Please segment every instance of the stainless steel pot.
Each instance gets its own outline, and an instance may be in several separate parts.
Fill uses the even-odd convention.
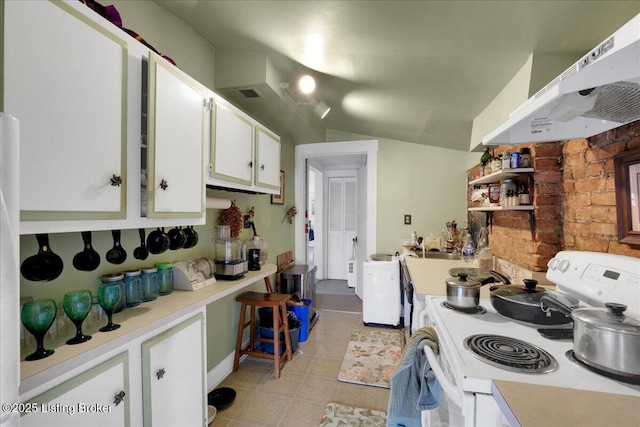
[[[572,310],[552,297],[546,296],[541,298],[541,308],[546,311],[550,306],[571,315],[574,321],[574,329],[573,348],[576,359],[594,368],[604,372],[630,379],[634,383],[640,383],[640,319],[625,315],[626,305],[615,303],[605,303],[605,309],[591,308],[580,308]]]
[[[469,310],[477,308],[479,304],[480,294],[480,289],[483,284],[477,280],[468,277],[467,274],[459,273],[457,278],[450,278],[446,279],[447,301],[453,307],[464,310]]]

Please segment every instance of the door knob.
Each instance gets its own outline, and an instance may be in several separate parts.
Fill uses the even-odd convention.
[[[119,393],[114,396],[114,402],[115,406],[117,406],[123,401],[126,394],[124,391],[120,391]]]
[[[164,368],[160,368],[156,373],[157,380],[159,380],[163,378],[165,374],[165,370]]]

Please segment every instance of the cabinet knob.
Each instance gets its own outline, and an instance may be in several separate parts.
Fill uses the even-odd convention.
[[[166,180],[162,179],[160,184],[160,188],[165,191],[166,191],[167,187],[168,189],[168,184]]]
[[[263,172],[265,168],[265,167],[263,163],[260,168]]]
[[[126,394],[124,391],[120,391],[119,393],[114,396],[114,402],[115,406],[117,406],[123,401]]]
[[[253,162],[252,161],[248,163],[248,167],[251,168],[253,167]]]
[[[163,378],[165,374],[165,370],[164,368],[160,368],[156,373],[157,380],[159,380]]]
[[[113,174],[110,180],[111,187],[112,186],[118,186],[118,187],[122,184],[122,180],[121,176],[116,176],[118,175]]]

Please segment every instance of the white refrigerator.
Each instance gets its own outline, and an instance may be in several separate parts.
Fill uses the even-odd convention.
[[[0,396],[3,403],[19,403],[19,377],[20,373],[19,334],[20,319],[19,308],[19,174],[19,121],[6,113],[0,113],[0,326]],[[0,426],[5,427],[19,426],[19,413],[0,411]]]
[[[393,256],[390,260],[378,261],[367,259],[363,264],[363,321],[365,325],[372,324],[377,324],[395,326],[400,326],[401,302],[400,266],[398,257]]]

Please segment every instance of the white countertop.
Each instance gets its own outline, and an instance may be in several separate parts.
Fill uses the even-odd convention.
[[[76,345],[66,345],[63,341],[53,346],[45,340],[45,348],[53,348],[56,352],[49,357],[36,361],[20,361],[20,390],[21,394],[57,376],[91,360],[100,355],[152,331],[174,320],[198,310],[215,301],[221,299],[276,273],[276,265],[264,264],[259,271],[249,271],[242,278],[235,280],[218,280],[213,284],[197,291],[174,290],[170,295],[162,296],[153,301],[147,302],[135,307],[128,308],[113,315],[113,322],[122,325],[119,329],[105,333],[94,330],[83,330],[83,332],[92,336],[92,340]]]
[[[419,295],[433,295],[446,296],[446,279],[450,278],[449,271],[452,268],[473,268],[473,264],[459,260],[436,259],[407,257],[405,261],[414,286],[414,292]],[[489,298],[490,294],[489,290],[490,286],[482,286],[480,294],[480,298]]]

